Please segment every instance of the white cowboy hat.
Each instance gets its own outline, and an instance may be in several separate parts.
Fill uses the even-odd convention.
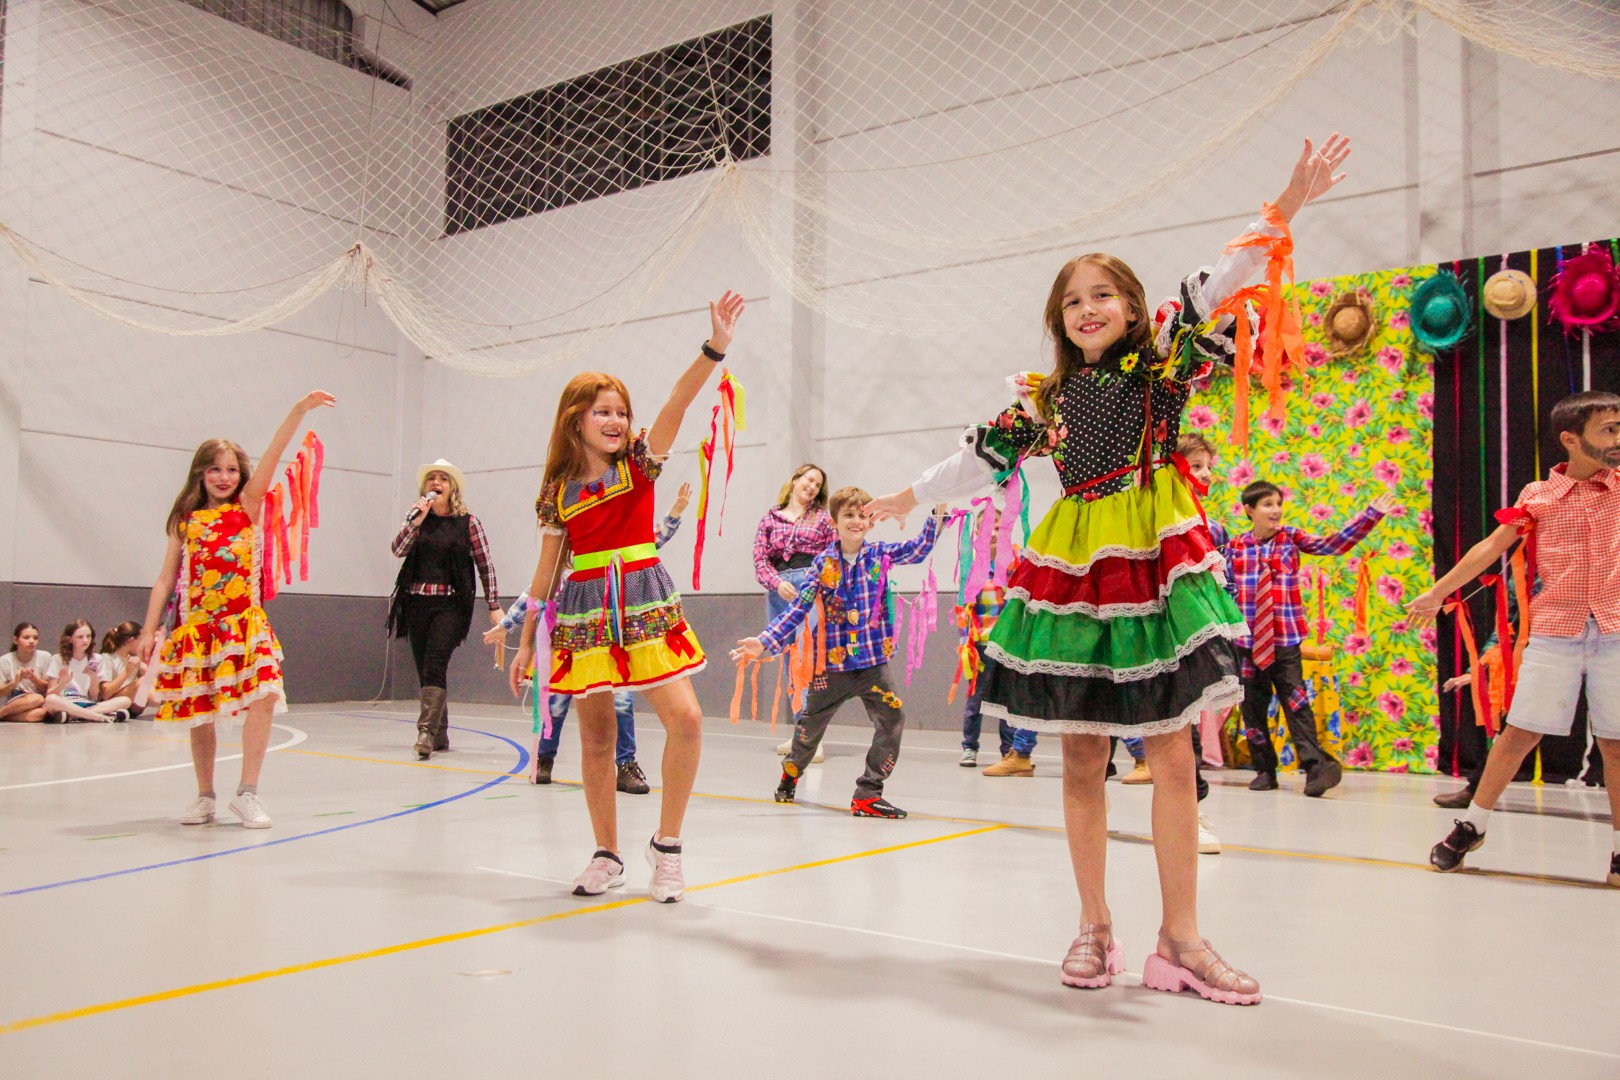
[[[465,479],[460,469],[446,460],[441,458],[430,464],[420,466],[417,473],[418,488],[420,492],[429,472],[441,472],[451,477],[463,495],[466,491]]]

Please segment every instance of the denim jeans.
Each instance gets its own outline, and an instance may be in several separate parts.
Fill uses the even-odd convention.
[[[790,602],[785,600],[773,589],[766,593],[766,626],[770,625],[784,612],[788,609]],[[801,568],[781,571],[780,577],[794,586],[795,590],[802,590],[809,579],[810,567]],[[813,627],[814,611],[805,619],[805,625]]]
[[[962,749],[978,751],[980,747],[980,737],[982,729],[982,680],[976,683],[964,702]],[[1013,727],[1003,718],[998,723],[1000,753],[1004,758],[1011,750],[1027,756],[1032,752],[1037,742],[1037,733]],[[982,645],[979,649],[981,666],[983,661]]]
[[[617,727],[617,736],[615,752],[615,764],[621,765],[634,760],[636,755],[633,708],[631,694],[628,690],[615,690],[613,695]],[[562,729],[573,699],[571,695],[551,694],[549,701],[551,720],[551,734],[549,739],[542,736],[537,749],[537,756],[555,758],[558,750]]]

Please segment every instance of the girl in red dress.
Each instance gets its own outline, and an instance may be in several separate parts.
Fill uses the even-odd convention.
[[[550,693],[573,696],[577,700],[585,795],[596,841],[596,853],[575,883],[575,895],[598,895],[625,882],[617,840],[614,750],[616,730],[612,693],[619,688],[638,690],[652,704],[665,728],[660,825],[645,851],[653,870],[651,894],[659,902],[676,902],[684,895],[680,833],[700,754],[702,713],[688,678],[706,665],[703,650],[684,618],[678,591],[657,555],[654,539],[653,487],[687,410],[725,354],[744,306],[742,297],[729,291],[711,305],[711,334],[697,357],[678,380],[650,430],[635,435],[629,393],[619,378],[590,371],[571,379],[560,399],[536,511],[542,534],[541,554],[528,596],[559,596],[550,658],[543,658],[536,677],[547,677]],[[527,618],[508,678],[515,697],[534,660],[536,617]],[[556,586],[567,548],[573,565],[558,593]]]
[[[262,546],[257,527],[263,502],[284,452],[309,410],[336,403],[332,395],[315,390],[293,406],[254,469],[239,445],[223,438],[207,440],[196,450],[186,481],[167,520],[168,545],[143,624],[139,655],[151,658],[155,630],[172,593],[178,592],[179,618],[154,659],[159,666],[152,697],[160,706],[156,722],[188,726],[199,797],[180,817],[181,824],[207,824],[215,819],[214,769],[217,739],[214,721],[245,711],[241,782],[229,806],[247,828],[268,828],[273,823],[257,795],[258,777],[268,744],[272,712],[285,710],[280,646],[260,603]]]

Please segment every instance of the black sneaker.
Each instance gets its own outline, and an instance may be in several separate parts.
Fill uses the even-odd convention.
[[[1304,794],[1308,797],[1319,797],[1342,781],[1342,766],[1336,760],[1328,759],[1309,772],[1304,787]]]
[[[774,792],[774,798],[777,803],[791,803],[795,801],[797,781],[784,770],[778,786]]]
[[[1269,791],[1278,789],[1278,783],[1274,772],[1265,771],[1257,773],[1255,777],[1248,785],[1248,789],[1252,791]]]
[[[631,760],[617,766],[617,791],[630,794],[643,795],[650,792],[650,787],[644,773],[636,761]]]
[[[1430,854],[1430,863],[1438,872],[1452,872],[1460,868],[1466,855],[1477,849],[1484,843],[1485,837],[1468,821],[1457,819],[1452,830],[1445,840],[1434,846]]]
[[[533,783],[538,784],[551,784],[554,758],[549,756],[543,756],[538,759],[536,771]]]
[[[1620,853],[1616,853],[1611,856],[1611,861],[1607,878],[1607,884],[1612,887],[1620,888]]]
[[[907,812],[894,806],[880,796],[878,797],[852,799],[851,812],[853,816],[893,819],[901,819],[907,817]]]

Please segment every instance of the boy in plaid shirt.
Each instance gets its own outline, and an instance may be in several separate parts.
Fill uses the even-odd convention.
[[[1498,513],[1499,528],[1468,551],[1452,570],[1410,603],[1408,610],[1419,623],[1434,618],[1451,592],[1493,566],[1527,533],[1530,559],[1542,586],[1531,598],[1531,630],[1504,728],[1493,743],[1471,803],[1445,839],[1431,849],[1430,864],[1441,873],[1459,869],[1466,855],[1483,844],[1490,811],[1525,759],[1545,735],[1570,733],[1577,699],[1584,681],[1591,730],[1603,755],[1614,833],[1607,883],[1620,888],[1620,736],[1620,394],[1590,391],[1567,396],[1552,408],[1551,423],[1569,459],[1523,489],[1514,507]]]
[[[797,783],[839,706],[855,697],[863,700],[875,730],[863,775],[858,779],[850,810],[854,816],[904,818],[907,814],[882,798],[883,785],[895,765],[904,725],[902,701],[891,689],[886,663],[894,648],[892,616],[887,605],[887,566],[922,562],[932,550],[945,506],[937,506],[918,537],[901,543],[867,542],[870,519],[862,509],[873,497],[861,488],[847,487],[834,492],[828,500],[838,539],[813,560],[809,581],[786,611],[757,637],[740,640],[731,655],[735,661],[781,652],[820,597],[826,622],[826,670],[815,676],[795,725],[795,735],[775,796],[777,802],[793,802]]]
[[[1300,645],[1307,635],[1299,576],[1301,555],[1339,555],[1350,551],[1396,506],[1392,496],[1382,495],[1332,537],[1318,537],[1282,523],[1283,494],[1274,484],[1258,480],[1244,489],[1241,500],[1253,528],[1226,544],[1227,576],[1250,630],[1250,637],[1238,640],[1245,693],[1242,711],[1256,774],[1249,790],[1276,790],[1277,757],[1268,732],[1267,711],[1273,693],[1278,698],[1298,760],[1306,775],[1305,795],[1318,798],[1342,780],[1342,766],[1321,748],[1304,680]]]

